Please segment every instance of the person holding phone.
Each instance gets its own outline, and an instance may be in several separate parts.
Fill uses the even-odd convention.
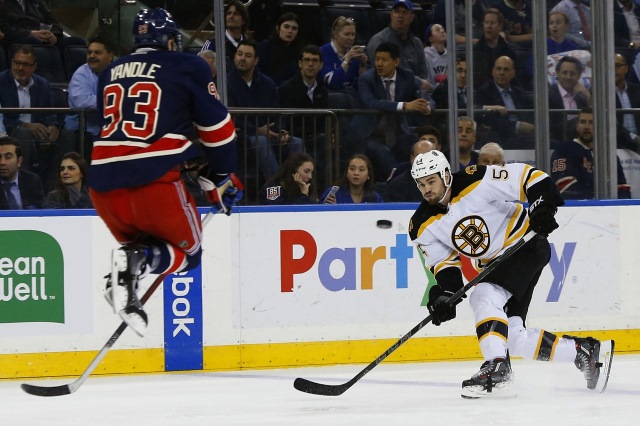
[[[338,90],[353,88],[357,88],[357,80],[359,75],[367,70],[368,58],[363,45],[354,45],[356,34],[356,23],[351,17],[340,16],[334,22],[331,29],[331,42],[325,44],[320,47],[323,60],[323,66],[320,74],[326,86],[331,89]]]
[[[321,202],[331,204],[362,203],[378,203],[383,202],[381,195],[374,190],[374,182],[373,167],[370,160],[367,156],[360,154],[356,154],[349,159],[347,163],[347,167],[344,174],[335,185],[326,189],[320,197]]]
[[[317,202],[315,177],[315,161],[311,156],[305,153],[295,153],[286,159],[278,170],[267,182],[262,188],[260,192],[260,204],[269,205],[306,204],[312,204]]]
[[[45,0],[7,0],[0,2],[0,26],[3,30],[5,35],[1,42],[7,47],[16,44],[47,45],[57,46],[62,53],[68,45],[86,45],[86,41],[80,37],[64,35],[61,24],[51,12]]]

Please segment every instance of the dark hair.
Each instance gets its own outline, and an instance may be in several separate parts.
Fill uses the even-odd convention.
[[[294,181],[293,176],[301,165],[306,162],[310,162],[315,165],[314,159],[309,155],[305,153],[294,153],[287,158],[282,164],[279,169],[267,182],[265,186],[281,185],[289,197],[295,197],[301,193],[300,189],[297,183]],[[313,199],[317,198],[316,193],[315,172],[314,170],[309,189],[309,198]]]
[[[258,53],[257,44],[255,40],[251,38],[245,38],[238,42],[237,48],[238,48],[243,45],[245,45],[253,47],[255,54],[256,57],[258,57]]]
[[[65,159],[69,159],[73,161],[78,167],[82,175],[82,186],[84,186],[87,178],[88,168],[88,164],[86,160],[79,153],[75,152],[69,152],[63,155],[60,166]],[[60,175],[60,171],[58,171],[57,177],[55,185],[57,190],[59,190],[62,194],[63,198],[66,203],[70,203],[70,199],[68,187],[62,181]]]
[[[4,137],[0,137],[0,146],[6,146],[11,145],[15,146],[16,157],[19,158],[23,156],[23,153],[20,145],[17,139],[13,138],[9,136],[2,136]]]
[[[580,109],[579,114],[585,113],[586,114],[593,114],[593,108],[591,106],[587,106]]]
[[[315,55],[320,57],[320,61],[322,62],[323,58],[322,59],[322,54],[320,49],[317,45],[313,44],[308,44],[301,49],[299,57],[301,61],[302,57],[303,58],[304,53],[309,53],[307,54]]]
[[[22,45],[17,45],[17,46],[14,50],[13,54],[13,58],[15,55],[19,53],[27,55],[31,55],[34,59],[34,62],[38,63],[37,62],[37,57],[35,51],[35,50],[32,45],[26,44],[20,44]]]
[[[395,44],[390,42],[382,42],[375,50],[375,52],[388,52],[390,55],[392,59],[398,59],[400,56],[400,51],[399,47]]]
[[[558,72],[559,73],[561,66],[566,63],[572,63],[576,65],[577,70],[581,73],[583,72],[584,68],[584,67],[580,60],[572,56],[568,55],[566,55],[561,58],[556,65],[556,76]]]
[[[349,158],[346,162],[345,170],[341,178],[338,180],[337,185],[343,188],[349,188],[350,183],[347,177],[348,172],[350,163],[355,159],[360,159],[364,161],[367,167],[369,177],[364,185],[364,192],[365,192],[363,200],[366,199],[368,200],[367,196],[369,196],[373,193],[375,186],[375,180],[373,166],[371,160],[366,155],[362,154],[355,154]]]
[[[225,20],[226,22],[226,15],[229,10],[231,6],[235,6],[235,8],[240,14],[242,18],[244,23],[241,30],[243,34],[244,34],[250,23],[250,19],[248,11],[243,2],[239,0],[231,0],[224,8]]]
[[[97,43],[102,44],[107,52],[115,52],[115,47],[113,43],[108,39],[102,36],[98,35],[88,40],[87,45],[88,46],[92,43]]]
[[[436,136],[437,139],[439,144],[442,145],[441,140],[441,132],[435,127],[431,125],[426,125],[418,128],[416,132],[418,136],[429,134]]]
[[[299,26],[301,21],[300,22],[299,16],[292,12],[286,12],[280,16],[276,22],[276,23],[273,30],[272,36],[275,40],[279,38],[279,28],[281,24],[287,21],[294,21],[298,23]],[[298,38],[296,35],[296,39]]]

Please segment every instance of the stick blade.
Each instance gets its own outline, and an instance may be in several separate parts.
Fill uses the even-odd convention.
[[[76,389],[72,389],[70,385],[64,385],[49,387],[32,385],[28,384],[21,384],[21,388],[27,393],[35,396],[48,397],[67,395],[73,393]]]
[[[332,385],[322,384],[315,382],[302,378],[296,378],[294,382],[294,388],[302,392],[318,395],[331,396],[337,396],[342,394],[351,386],[350,382],[340,385]]]

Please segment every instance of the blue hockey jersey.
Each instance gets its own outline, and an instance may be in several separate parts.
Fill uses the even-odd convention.
[[[216,99],[216,92],[209,66],[199,57],[192,54],[146,49],[120,58],[101,73],[98,84],[98,116],[102,119],[100,136],[94,143],[88,184],[96,191],[106,191],[143,185],[152,182],[178,166],[184,161],[198,156],[202,152],[197,144],[191,141],[197,134],[208,158],[210,171],[219,174],[234,172],[237,164],[235,140],[235,127],[226,107]]]

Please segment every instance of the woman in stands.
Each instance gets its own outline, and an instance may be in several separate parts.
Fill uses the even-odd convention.
[[[288,157],[274,176],[272,176],[262,188],[260,196],[260,204],[273,205],[302,204],[312,204],[317,202],[316,188],[314,176],[315,168],[315,163],[312,157],[305,153],[295,153]]]
[[[323,67],[321,71],[321,75],[326,86],[331,89],[338,90],[353,88],[357,88],[357,80],[359,75],[367,69],[368,60],[364,46],[360,46],[354,45],[356,34],[356,26],[355,22],[352,18],[341,16],[334,21],[331,31],[332,41],[320,47],[323,60]]]
[[[320,198],[320,202],[332,204],[359,203],[378,203],[383,202],[381,195],[374,190],[374,182],[373,167],[370,160],[367,156],[360,154],[356,154],[350,158],[347,164],[347,168],[343,176],[335,185],[339,187],[336,192],[330,187],[325,190]]]
[[[289,79],[299,72],[298,63],[300,52],[304,44],[298,36],[300,21],[296,14],[289,12],[280,16],[277,22],[272,35],[269,39],[261,41],[257,46],[258,66],[259,70],[271,78],[278,87],[285,81]]]
[[[93,208],[86,183],[86,179],[88,167],[86,160],[81,155],[76,152],[69,152],[64,155],[60,166],[58,178],[56,181],[56,189],[48,193],[44,201],[44,208],[60,209],[63,208],[70,209]]]

